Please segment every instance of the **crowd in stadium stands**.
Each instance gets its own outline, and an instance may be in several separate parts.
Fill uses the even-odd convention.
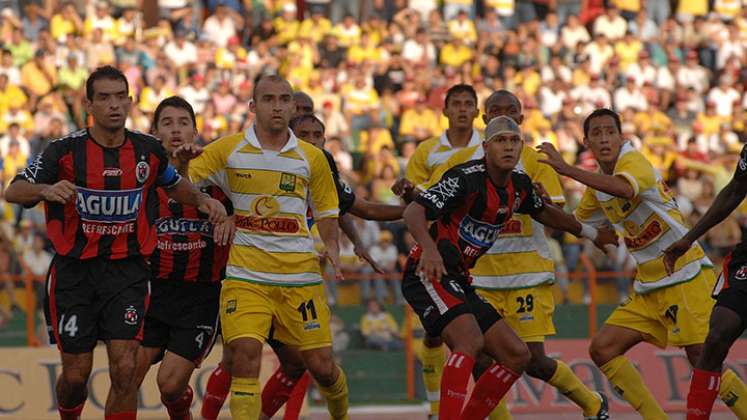
[[[680,208],[693,222],[702,215],[731,176],[747,134],[747,11],[740,0],[586,0],[367,0],[307,0],[300,11],[296,0],[158,0],[160,21],[146,28],[140,0],[0,1],[0,131],[1,180],[3,186],[51,140],[87,123],[82,102],[86,75],[97,66],[114,63],[128,76],[134,103],[127,127],[148,132],[157,103],[177,93],[194,105],[202,145],[250,126],[254,120],[248,105],[257,75],[278,72],[315,100],[317,114],[326,122],[327,144],[346,182],[355,186],[358,196],[392,204],[399,200],[389,188],[401,175],[418,142],[442,133],[447,123],[441,112],[447,87],[460,82],[474,85],[481,103],[492,90],[504,88],[516,93],[523,102],[525,140],[533,145],[551,141],[569,162],[592,169],[596,162],[583,145],[582,119],[596,107],[610,107],[623,115],[623,133],[661,172],[670,188],[677,192]],[[0,272],[41,274],[51,254],[44,246],[42,209],[23,210],[0,201],[4,212],[0,240]],[[412,241],[401,224],[359,221],[360,235],[392,278]],[[554,235],[553,249],[559,272],[574,272],[579,266],[579,255],[587,253],[601,271],[626,271],[631,263],[624,250],[612,260],[568,236]],[[346,274],[370,279],[360,285],[362,302],[371,298],[400,303],[399,288],[355,258],[350,244],[342,245]],[[747,205],[737,212],[702,241],[716,265],[729,248],[738,243],[747,224]],[[562,176],[570,210],[579,199],[582,186]],[[17,304],[12,297],[0,306],[0,319],[8,320]],[[615,280],[621,298],[627,294],[629,275]],[[481,117],[475,127],[484,128]],[[330,299],[338,293],[331,287]]]

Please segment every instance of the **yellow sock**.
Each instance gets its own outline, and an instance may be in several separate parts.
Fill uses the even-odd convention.
[[[489,420],[511,420],[512,418],[507,406],[505,397],[503,398],[499,404],[491,413],[488,417]]]
[[[345,374],[342,369],[338,367],[339,375],[337,381],[332,386],[328,387],[320,386],[320,392],[325,398],[327,402],[327,406],[332,420],[345,420],[349,419],[348,414],[348,387]]]
[[[433,347],[428,347],[424,345],[422,351],[423,376],[428,400],[430,404],[430,416],[438,416],[439,412],[440,394],[440,386],[443,369],[446,359],[446,355],[445,346]]]
[[[666,420],[668,417],[656,401],[647,387],[645,386],[639,373],[629,360],[623,356],[618,356],[601,367],[601,370],[613,385],[616,392],[620,395],[642,416],[644,420]]]
[[[556,388],[564,395],[570,399],[577,405],[582,408],[584,416],[595,416],[601,407],[601,401],[592,391],[588,389],[566,364],[561,361],[557,361],[557,367],[555,372],[548,382],[551,385]]]
[[[252,378],[232,377],[231,384],[230,410],[232,418],[239,419],[255,420],[259,418],[261,410],[261,389],[257,378]]]
[[[721,399],[739,419],[743,419],[747,418],[747,387],[734,372],[730,369],[726,369],[722,375],[719,396]]]

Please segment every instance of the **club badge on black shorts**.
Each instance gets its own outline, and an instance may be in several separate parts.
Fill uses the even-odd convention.
[[[125,324],[133,326],[138,324],[137,323],[139,318],[136,308],[134,306],[130,305],[131,306],[128,306],[126,310],[125,309],[124,320]]]

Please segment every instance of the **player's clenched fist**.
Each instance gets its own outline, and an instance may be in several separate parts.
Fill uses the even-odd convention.
[[[71,181],[63,180],[49,186],[42,191],[42,196],[45,201],[66,204],[76,197],[76,187]]]
[[[392,192],[396,195],[401,197],[406,194],[413,190],[414,190],[415,186],[408,180],[404,178],[402,178],[395,182],[395,183],[391,188]]]
[[[198,145],[190,143],[191,144],[185,144],[173,151],[172,156],[181,162],[185,164],[199,156],[202,153],[203,149]]]
[[[437,282],[440,281],[442,275],[447,274],[442,257],[438,250],[434,247],[423,247],[423,249],[418,266],[417,272],[425,279],[429,281],[433,281]]]
[[[607,247],[612,246],[617,247],[619,243],[617,234],[614,230],[607,227],[600,227],[597,231],[597,235],[594,241],[595,246],[604,251],[607,252]]]
[[[674,268],[677,260],[683,255],[691,248],[692,244],[687,238],[683,238],[670,245],[664,252],[664,257],[663,261],[667,274],[671,275],[674,271]]]
[[[202,195],[199,206],[198,205],[198,210],[208,215],[209,221],[214,224],[220,223],[224,221],[227,215],[225,208],[221,202],[206,195]]]

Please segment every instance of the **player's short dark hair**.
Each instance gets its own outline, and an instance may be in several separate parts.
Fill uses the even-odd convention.
[[[615,112],[607,108],[598,108],[586,117],[583,124],[584,137],[588,137],[588,134],[591,120],[595,118],[604,116],[608,116],[612,117],[614,121],[619,133],[622,133],[621,124],[621,119],[619,115]]]
[[[256,96],[257,88],[262,81],[269,81],[279,83],[286,83],[290,87],[290,83],[283,77],[277,74],[260,74],[255,78],[254,83],[254,88],[252,94],[252,99],[256,101]],[[292,91],[292,86],[291,89]]]
[[[323,131],[327,130],[326,129],[325,124],[314,114],[309,113],[307,114],[303,114],[296,117],[290,120],[289,125],[290,129],[295,131],[295,127],[308,120],[313,121],[321,125]]]
[[[522,111],[523,106],[521,102],[517,96],[513,93],[508,90],[504,89],[499,89],[499,90],[492,92],[490,96],[486,99],[484,105],[486,113],[491,103],[499,97],[504,96],[510,97],[514,101],[515,101],[517,105],[520,112]]]
[[[86,82],[86,96],[89,101],[92,101],[95,93],[93,86],[95,81],[103,79],[120,80],[124,82],[126,87],[127,92],[129,92],[129,84],[125,75],[118,69],[109,65],[96,68],[89,76]]]
[[[183,98],[179,96],[172,96],[165,99],[160,102],[155,110],[152,125],[152,132],[157,128],[160,117],[164,109],[168,107],[171,107],[183,109],[187,111],[190,117],[192,124],[193,128],[196,128],[196,119],[195,114],[193,108],[190,103]]]
[[[466,84],[456,84],[448,89],[445,99],[444,103],[444,107],[447,107],[450,99],[454,95],[460,93],[468,93],[473,98],[476,105],[478,101],[476,92],[474,88],[470,85]]]

